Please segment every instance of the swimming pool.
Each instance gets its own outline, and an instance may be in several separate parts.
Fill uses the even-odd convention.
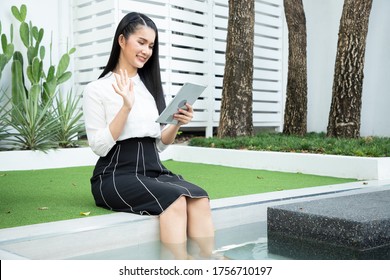
[[[0,230],[0,259],[92,259],[115,260],[130,259],[171,259],[170,255],[165,252],[159,241],[158,234],[158,220],[154,217],[148,217],[133,215],[125,213],[114,213],[108,215],[20,227]],[[215,251],[229,259],[245,260],[250,259],[285,259],[285,257],[272,254],[268,254],[267,247],[266,214],[269,206],[329,197],[340,196],[357,192],[371,191],[376,187],[390,185],[390,181],[372,181],[368,182],[358,182],[343,184],[261,194],[213,200],[211,204],[216,231],[215,246]],[[189,243],[188,252],[197,250]]]

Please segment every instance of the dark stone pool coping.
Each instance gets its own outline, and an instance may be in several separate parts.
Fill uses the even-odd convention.
[[[372,192],[348,195],[337,197],[320,199],[277,206],[271,206],[267,210],[268,249],[273,253],[283,254],[290,257],[303,259],[390,259],[390,189],[387,185]]]

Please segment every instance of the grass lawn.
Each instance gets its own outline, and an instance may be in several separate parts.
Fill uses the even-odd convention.
[[[0,228],[5,228],[39,223],[78,218],[88,215],[93,216],[107,214],[112,212],[95,206],[90,190],[89,179],[92,173],[93,166],[84,167],[53,169],[30,171],[0,171]],[[344,179],[295,173],[287,173],[226,167],[211,165],[167,161],[163,164],[173,172],[181,175],[188,180],[201,186],[208,191],[211,199],[221,198],[283,190],[342,183],[356,181],[355,179]]]

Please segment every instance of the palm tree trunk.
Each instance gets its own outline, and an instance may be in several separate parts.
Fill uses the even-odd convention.
[[[223,84],[221,111],[218,132],[218,137],[231,137],[252,135],[253,131],[252,108],[253,68],[254,25],[255,16],[254,7],[254,0],[229,0],[229,12],[228,29],[225,66]]]
[[[332,100],[327,131],[327,135],[331,137],[340,137],[355,138],[360,137],[361,113],[364,61],[370,11],[372,6],[372,0],[345,0],[342,15],[340,22],[338,44],[333,85]]]
[[[288,71],[288,75],[285,110],[284,115],[284,122],[283,133],[288,134],[301,135],[305,135],[307,131],[307,56],[306,51],[307,47],[306,20],[302,0],[284,0],[284,6],[286,19],[288,27],[289,49]]]

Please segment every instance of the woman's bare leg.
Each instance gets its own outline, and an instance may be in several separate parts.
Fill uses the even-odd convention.
[[[169,206],[160,216],[160,239],[163,245],[173,254],[175,259],[188,259],[186,247],[187,235],[187,205],[186,198],[182,196]]]
[[[200,253],[202,257],[210,257],[214,248],[214,229],[209,201],[209,198],[203,198],[195,199],[187,198],[187,233],[189,237],[197,243],[200,249]]]

